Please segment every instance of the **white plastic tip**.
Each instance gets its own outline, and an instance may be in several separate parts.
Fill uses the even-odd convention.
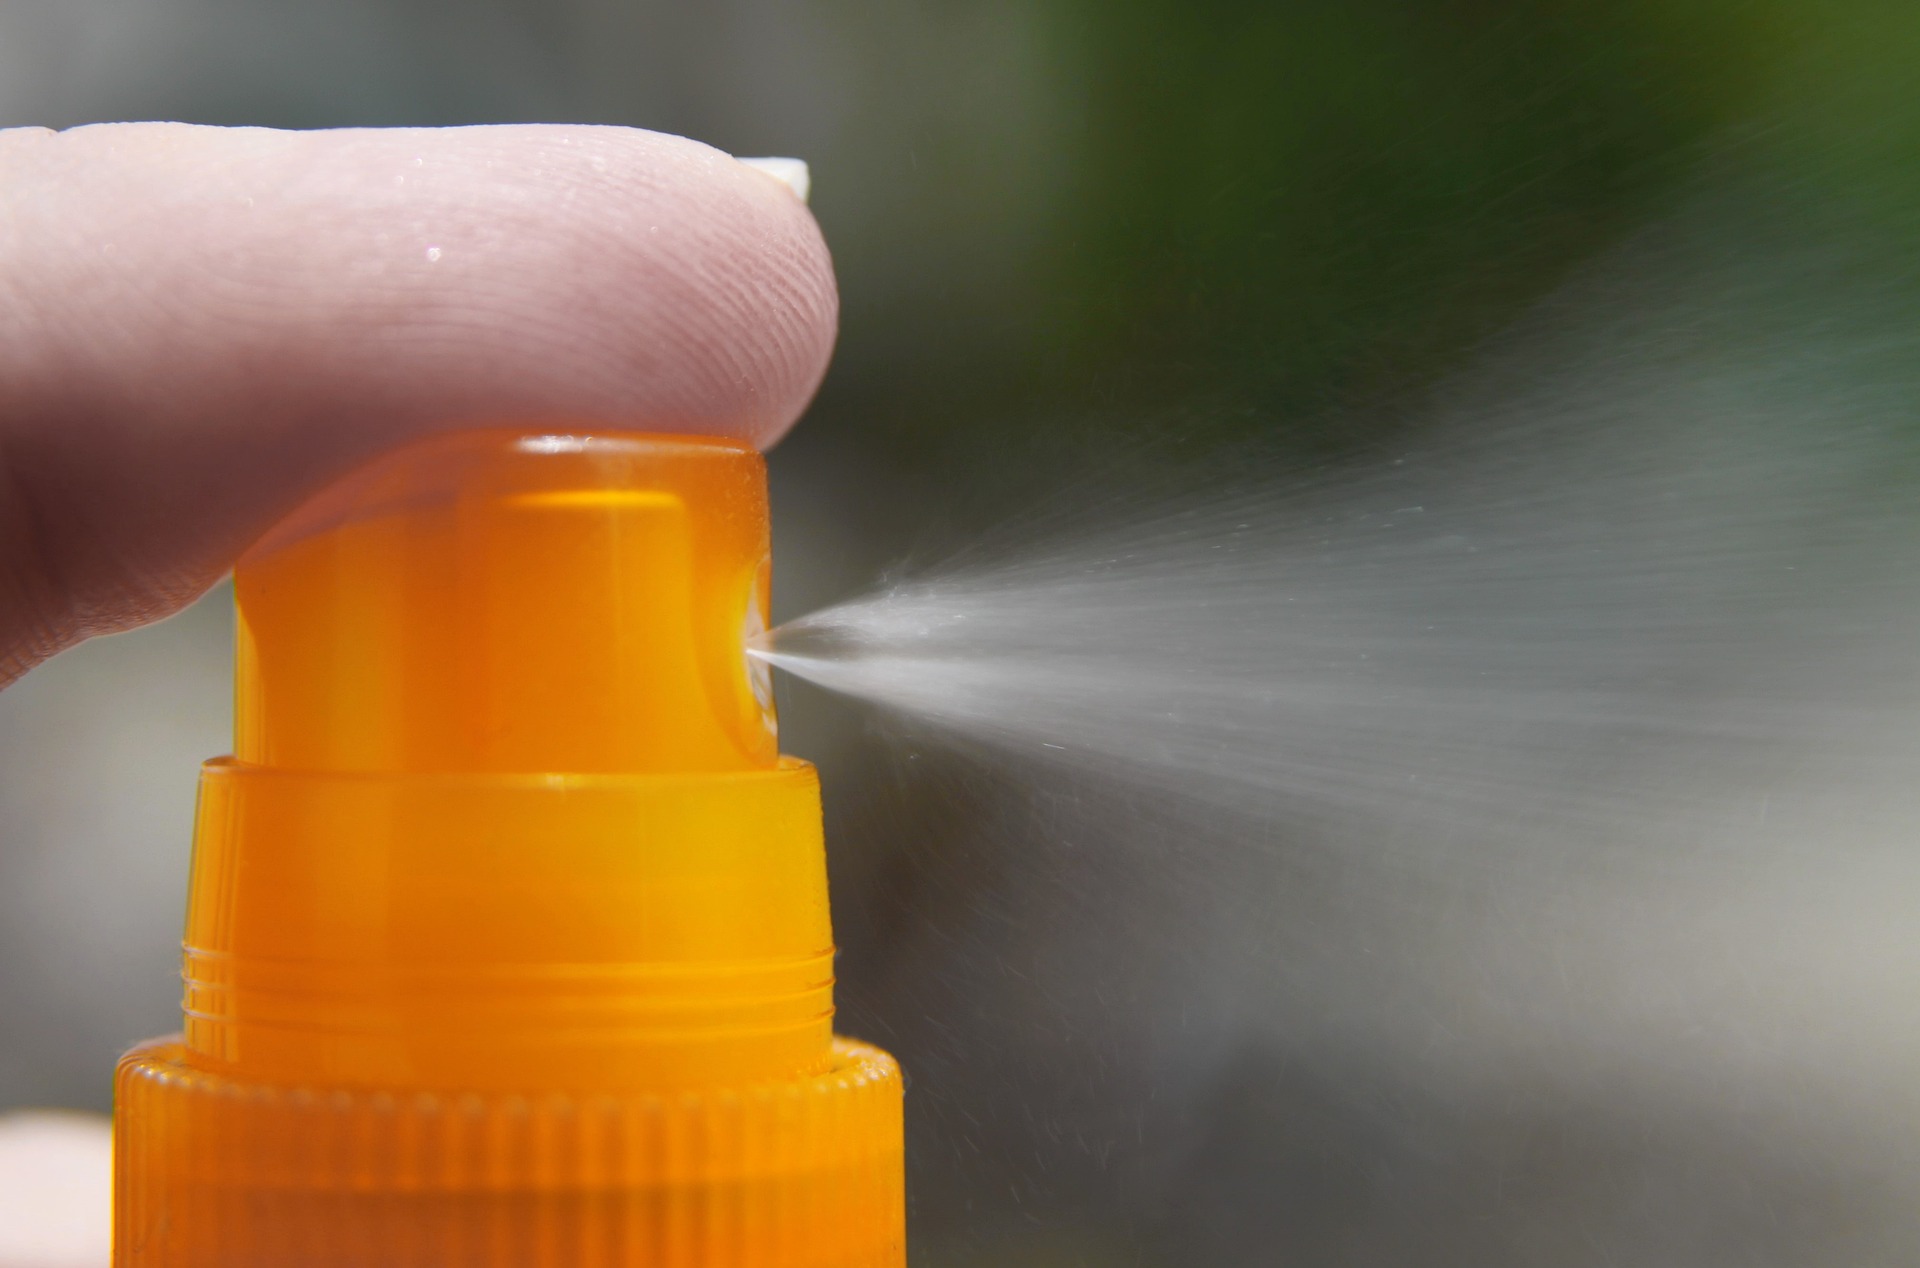
[[[742,163],[775,178],[788,186],[804,204],[808,199],[810,190],[810,174],[808,165],[805,160],[787,157],[740,158]]]

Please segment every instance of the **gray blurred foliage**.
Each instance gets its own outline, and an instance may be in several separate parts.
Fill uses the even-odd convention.
[[[734,152],[806,156],[845,292],[843,344],[813,417],[774,457],[781,615],[854,591],[899,556],[966,536],[1095,459],[1109,469],[1245,442],[1300,464],[1375,450],[1417,424],[1421,394],[1584,266],[1674,212],[1717,167],[1754,168],[1901,267],[1916,241],[1916,13],[1892,2],[1366,0],[899,3],[743,0],[0,0],[0,125],[157,118],[294,127],[570,120],[633,124],[694,135]],[[1070,806],[1007,784],[991,765],[921,748],[804,686],[790,686],[783,716],[788,748],[821,761],[828,785],[845,1030],[894,1046],[913,1076],[910,1125],[916,1262],[944,1265],[1748,1264],[1909,1262],[1888,1231],[1886,1168],[1782,1147],[1778,1115],[1757,1128],[1716,1102],[1581,1078],[1547,1058],[1469,1072],[1382,1046],[1322,989],[1295,996],[1222,970],[1246,946],[1271,959],[1290,918],[1313,930],[1318,878],[1277,867],[1247,892],[1124,858],[1090,863]],[[228,620],[218,593],[172,622],[69,652],[0,698],[0,1104],[103,1105],[116,1048],[170,1024],[194,763],[226,747]]]

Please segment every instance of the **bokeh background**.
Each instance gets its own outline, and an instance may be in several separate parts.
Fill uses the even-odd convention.
[[[979,0],[709,0],[0,0],[0,126],[149,118],[294,127],[580,120],[679,131],[738,153],[805,156],[842,284],[845,323],[835,365],[807,422],[773,454],[780,616],[801,613],[1064,494],[1088,468],[1122,484],[1139,468],[1256,447],[1265,463],[1346,463],[1419,441],[1428,399],[1506,330],[1666,227],[1762,259],[1834,242],[1851,249],[1835,270],[1909,279],[1920,227],[1920,10],[1888,0]],[[1311,958],[1318,980],[1282,996],[1218,970],[1243,948],[1270,959],[1290,909],[1209,911],[1218,889],[1172,886],[1150,865],[1091,862],[1048,832],[1049,810],[991,766],[914,749],[858,708],[789,684],[783,735],[825,770],[842,961],[842,1028],[893,1047],[913,1073],[909,1130],[915,1262],[928,1265],[1897,1264],[1919,1261],[1914,1146],[1822,1137],[1820,1103],[1792,1106],[1794,1080],[1600,1078],[1572,1038],[1502,1062],[1463,1060],[1432,1000],[1404,1000],[1431,1028],[1367,1027],[1327,1001],[1403,979],[1345,975],[1340,958],[1417,954],[1390,937]],[[0,1106],[107,1107],[112,1060],[129,1042],[176,1026],[178,937],[196,762],[227,748],[229,613],[219,591],[172,621],[73,650],[0,694]],[[1498,984],[1455,1021],[1471,1030],[1502,1010]],[[1860,1042],[1877,1070],[1907,1052],[1876,1032]],[[1627,994],[1664,981],[1657,948]],[[1206,930],[1185,945],[1167,905]]]

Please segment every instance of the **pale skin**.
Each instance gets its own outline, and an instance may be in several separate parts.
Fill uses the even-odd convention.
[[[436,429],[507,424],[718,433],[769,446],[793,424],[817,388],[836,338],[837,296],[830,259],[814,219],[787,184],[694,141],[626,128],[551,126],[305,132],[133,124],[0,131],[0,687],[78,640],[160,619],[205,592],[264,530],[315,490],[391,446]],[[37,1176],[40,1197],[0,1206],[0,1249],[29,1245],[46,1265],[100,1262],[103,1228],[50,1227],[65,1165],[76,1196],[97,1192],[104,1156],[88,1123],[0,1124],[0,1173]],[[48,1146],[68,1132],[74,1148]]]
[[[269,525],[316,489],[384,449],[429,430],[509,422],[717,433],[770,445],[795,421],[823,376],[836,331],[837,297],[828,250],[803,202],[782,182],[695,141],[625,128],[550,126],[302,132],[132,124],[0,131],[0,686],[75,641],[164,617],[210,587]]]

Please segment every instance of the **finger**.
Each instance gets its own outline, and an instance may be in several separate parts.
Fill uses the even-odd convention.
[[[103,1117],[58,1112],[25,1112],[0,1116],[0,1263],[15,1268],[104,1268],[110,1258],[111,1124]]]
[[[509,421],[717,433],[768,445],[790,426],[817,387],[834,340],[837,304],[829,257],[807,209],[780,181],[692,141],[628,129],[542,126],[298,133],[143,124],[0,132],[0,685],[72,641],[166,615],[210,586],[272,521],[317,487],[395,443],[432,429]]]

